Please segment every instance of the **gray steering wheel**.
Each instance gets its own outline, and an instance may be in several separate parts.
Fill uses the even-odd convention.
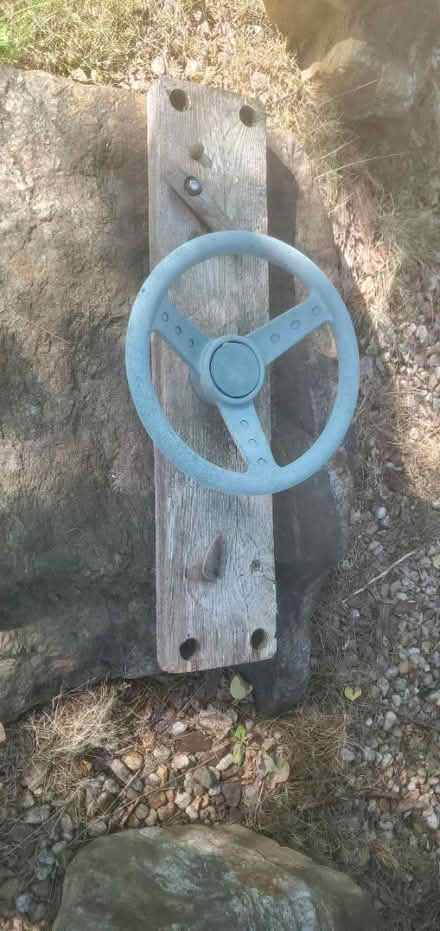
[[[359,356],[356,338],[351,318],[339,294],[325,274],[309,259],[293,247],[271,237],[251,232],[229,231],[208,234],[189,241],[176,249],[157,265],[141,287],[130,314],[126,338],[126,369],[130,392],[138,414],[146,430],[160,449],[180,470],[206,486],[230,494],[271,494],[285,490],[306,480],[324,465],[342,442],[352,420],[359,388]],[[304,301],[245,336],[231,335],[211,340],[166,300],[168,290],[183,273],[197,263],[216,256],[246,254],[266,259],[300,278],[308,287],[310,293]],[[322,433],[306,452],[286,466],[279,466],[275,461],[255,409],[254,399],[264,383],[265,367],[323,323],[328,323],[332,328],[338,353],[339,371],[337,393],[330,416]],[[247,463],[247,472],[235,472],[216,465],[201,457],[178,436],[162,413],[152,381],[150,362],[150,334],[157,331],[190,368],[192,384],[199,397],[217,406],[233,440]]]

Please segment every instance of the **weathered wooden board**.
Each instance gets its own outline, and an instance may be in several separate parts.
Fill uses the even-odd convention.
[[[271,658],[276,650],[276,601],[271,497],[236,497],[205,489],[179,472],[155,448],[157,640],[159,666],[170,672],[185,672]],[[176,194],[168,180],[182,172],[200,179],[209,204],[217,204],[215,217],[227,218],[236,229],[267,231],[266,177],[266,142],[264,116],[258,106],[232,94],[166,78],[153,86],[147,97],[149,198],[150,268],[177,246],[208,229],[204,225]],[[186,273],[169,293],[169,299],[211,337],[231,333],[245,334],[268,319],[268,264],[251,257],[224,257],[207,261]],[[190,386],[188,369],[158,336],[154,336],[152,352],[154,381],[160,402],[175,430],[203,456],[231,470],[244,467],[216,409],[198,400]],[[270,435],[270,391],[267,383],[256,404],[266,431]]]

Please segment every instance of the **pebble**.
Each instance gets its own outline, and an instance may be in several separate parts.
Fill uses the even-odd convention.
[[[95,837],[101,836],[107,832],[107,826],[105,821],[101,819],[97,819],[97,820],[89,822],[87,826],[87,831],[90,836]]]
[[[150,810],[150,812],[144,823],[145,823],[146,826],[151,827],[156,825],[158,820],[157,813],[155,810]]]
[[[233,763],[233,757],[232,753],[228,753],[217,763],[216,768],[219,772],[223,772],[227,770]]]
[[[434,811],[429,811],[431,812],[426,813],[425,812],[423,816],[425,821],[432,830],[438,830],[440,822],[439,818]]]
[[[212,787],[216,784],[216,779],[214,775],[210,769],[206,766],[202,766],[194,771],[193,776],[193,782],[202,788],[206,790]]]
[[[157,810],[165,805],[167,801],[166,795],[164,791],[159,791],[151,794],[148,798],[148,803],[151,809]]]
[[[346,748],[345,747],[342,751],[342,758],[344,762],[353,762],[356,758],[355,753]]]
[[[186,722],[182,721],[176,721],[173,725],[171,729],[171,735],[175,737],[181,735],[187,730],[187,726]]]
[[[167,804],[157,809],[157,816],[161,822],[168,820],[175,812],[175,806],[173,802],[167,802]]]
[[[135,772],[142,768],[144,761],[143,757],[140,753],[132,751],[126,754],[122,757],[123,762],[127,768],[133,772]]]
[[[166,762],[170,758],[171,754],[171,750],[163,745],[159,745],[154,748],[153,753],[153,757],[158,760],[162,762]]]
[[[26,892],[17,896],[16,901],[16,907],[18,912],[24,913],[28,913],[31,911],[33,904],[33,896],[29,893]]]
[[[185,810],[185,812],[191,822],[196,822],[199,818],[199,814],[197,809],[191,804]]]
[[[188,755],[183,753],[177,753],[172,759],[171,763],[171,767],[175,770],[179,771],[187,769],[190,765],[190,759]]]
[[[32,794],[28,789],[23,794],[20,800],[20,807],[27,808],[31,807],[35,805],[35,800]]]
[[[376,517],[378,520],[382,520],[386,517],[387,513],[387,509],[383,506],[379,506],[376,510]]]
[[[396,715],[393,711],[387,711],[385,715],[384,724],[384,731],[390,731],[394,726],[397,722],[398,719]]]
[[[141,821],[145,820],[148,816],[150,811],[149,806],[144,803],[140,803],[136,808],[135,813],[137,818]]]
[[[40,824],[48,820],[51,814],[51,810],[49,805],[43,805],[39,806],[35,806],[27,810],[23,820],[28,824]]]
[[[175,796],[175,804],[179,809],[184,810],[190,805],[192,796],[190,792],[184,791],[178,791]]]
[[[200,711],[198,718],[198,722],[201,728],[214,736],[219,740],[223,740],[230,732],[232,728],[233,722],[230,716],[225,713],[218,711]]]
[[[114,774],[120,781],[124,783],[128,782],[132,775],[132,774],[126,765],[120,759],[116,758],[111,762],[111,769]]]
[[[236,808],[239,806],[241,798],[241,786],[240,782],[236,781],[227,781],[222,786],[222,793],[227,804],[231,808]]]

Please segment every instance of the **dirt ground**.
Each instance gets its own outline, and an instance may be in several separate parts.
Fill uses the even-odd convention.
[[[361,145],[320,95],[304,89],[296,64],[267,20],[261,4],[151,3],[126,4],[122,29],[119,4],[94,4],[86,23],[83,3],[77,3],[74,41],[68,42],[72,10],[60,0],[28,5],[17,26],[17,5],[1,4],[2,56],[22,67],[40,67],[90,82],[109,81],[141,91],[165,72],[261,97],[272,125],[295,131],[309,152],[331,216],[340,257],[345,300],[355,319],[361,352],[361,394],[354,427],[355,500],[351,515],[352,539],[344,559],[330,581],[314,620],[313,673],[305,705],[274,722],[256,717],[251,694],[239,702],[230,695],[231,670],[178,680],[171,691],[160,683],[126,682],[89,686],[23,718],[7,729],[0,760],[3,797],[1,804],[0,928],[49,928],[58,900],[64,869],[79,846],[92,837],[127,826],[185,821],[238,820],[350,873],[371,894],[386,927],[394,931],[433,931],[440,926],[439,868],[440,834],[440,438],[440,342],[439,179],[426,157],[408,171],[364,161]]]

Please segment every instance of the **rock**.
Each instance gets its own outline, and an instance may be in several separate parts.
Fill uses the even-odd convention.
[[[185,810],[185,812],[187,816],[191,822],[195,822],[199,820],[199,812],[198,808],[195,808],[193,804],[190,804]]]
[[[145,829],[127,831],[94,841],[79,852],[67,870],[60,909],[54,925],[54,931],[95,931],[104,927],[109,931],[125,931],[129,928],[158,927],[190,928],[194,931],[204,931],[232,926],[257,931],[287,928],[291,931],[306,931],[306,927],[323,931],[369,931],[378,924],[370,900],[347,875],[317,864],[297,851],[281,847],[277,843],[238,825],[212,828],[193,826]],[[206,809],[207,817],[214,814]]]
[[[143,803],[141,803],[136,807],[135,812],[137,819],[141,821],[145,820],[148,816],[150,811],[149,806]]]
[[[234,762],[232,753],[228,753],[217,763],[216,768],[219,772],[223,772],[227,770]]]
[[[202,789],[207,790],[212,787],[216,784],[216,780],[214,775],[210,769],[206,766],[202,766],[197,768],[192,775],[194,784],[201,787]]]
[[[106,833],[107,831],[107,826],[105,821],[100,819],[96,819],[96,820],[89,822],[87,826],[87,830],[88,834],[92,837],[97,837]]]
[[[35,799],[30,791],[25,791],[20,799],[20,807],[25,808],[29,808],[35,805]]]
[[[190,764],[190,760],[187,754],[179,753],[172,758],[171,764],[171,768],[178,771],[184,770],[188,768]]]
[[[342,758],[344,762],[349,763],[355,761],[356,757],[355,753],[348,749],[349,748],[344,748],[342,751]]]
[[[123,756],[122,760],[125,765],[130,771],[135,772],[142,768],[144,761],[142,754],[132,751]]]
[[[162,745],[159,745],[154,748],[153,753],[153,757],[157,760],[164,762],[168,761],[171,755],[171,751],[169,748]]]
[[[17,911],[25,914],[30,912],[32,908],[33,904],[33,897],[29,892],[23,893],[17,896],[16,901],[16,905]]]
[[[150,827],[156,825],[158,819],[157,814],[157,812],[153,809],[151,809],[149,814],[147,818],[145,820],[145,824]]]
[[[124,784],[128,782],[131,778],[132,774],[126,765],[120,759],[116,758],[111,762],[111,769],[115,776]]]
[[[437,831],[439,827],[440,823],[439,816],[433,811],[428,812],[424,814],[424,820],[432,830]]]
[[[187,723],[179,720],[174,723],[171,728],[171,735],[174,737],[178,736],[184,733],[187,729]]]
[[[160,808],[165,805],[166,805],[167,801],[166,795],[164,791],[155,792],[148,796],[148,803],[151,809],[156,810]]]
[[[198,718],[198,722],[200,727],[214,737],[218,741],[222,741],[231,731],[233,724],[231,717],[227,714],[219,711],[211,711],[200,711]]]
[[[177,791],[175,798],[175,804],[179,809],[184,810],[190,805],[192,796],[190,792],[182,791]]]
[[[144,97],[108,86],[88,86],[41,73],[0,66],[0,98],[2,102],[2,205],[8,228],[0,258],[4,305],[0,346],[0,367],[8,417],[3,418],[0,454],[1,543],[0,720],[8,721],[32,706],[83,683],[105,677],[146,675],[157,672],[151,564],[155,564],[151,443],[141,425],[128,394],[123,367],[123,347],[129,307],[147,270],[145,127]]]
[[[238,808],[241,798],[241,784],[237,781],[228,781],[222,784],[222,793],[226,802],[230,808]]]
[[[157,810],[157,815],[161,823],[169,819],[175,812],[176,808],[173,802],[168,802]]]
[[[73,831],[73,824],[71,816],[66,812],[61,816],[61,827],[63,835],[71,835]]]
[[[189,753],[206,752],[211,749],[212,741],[210,737],[195,731],[177,740],[176,743],[176,751],[180,753]]]
[[[390,731],[394,727],[398,720],[397,715],[391,710],[386,712],[384,722],[384,731]]]
[[[25,815],[23,819],[26,824],[40,824],[48,820],[51,814],[51,810],[50,806],[45,804],[46,805],[35,806],[27,810]]]
[[[428,698],[429,702],[430,702],[438,707],[440,707],[440,690],[439,690],[431,692],[428,696]]]

